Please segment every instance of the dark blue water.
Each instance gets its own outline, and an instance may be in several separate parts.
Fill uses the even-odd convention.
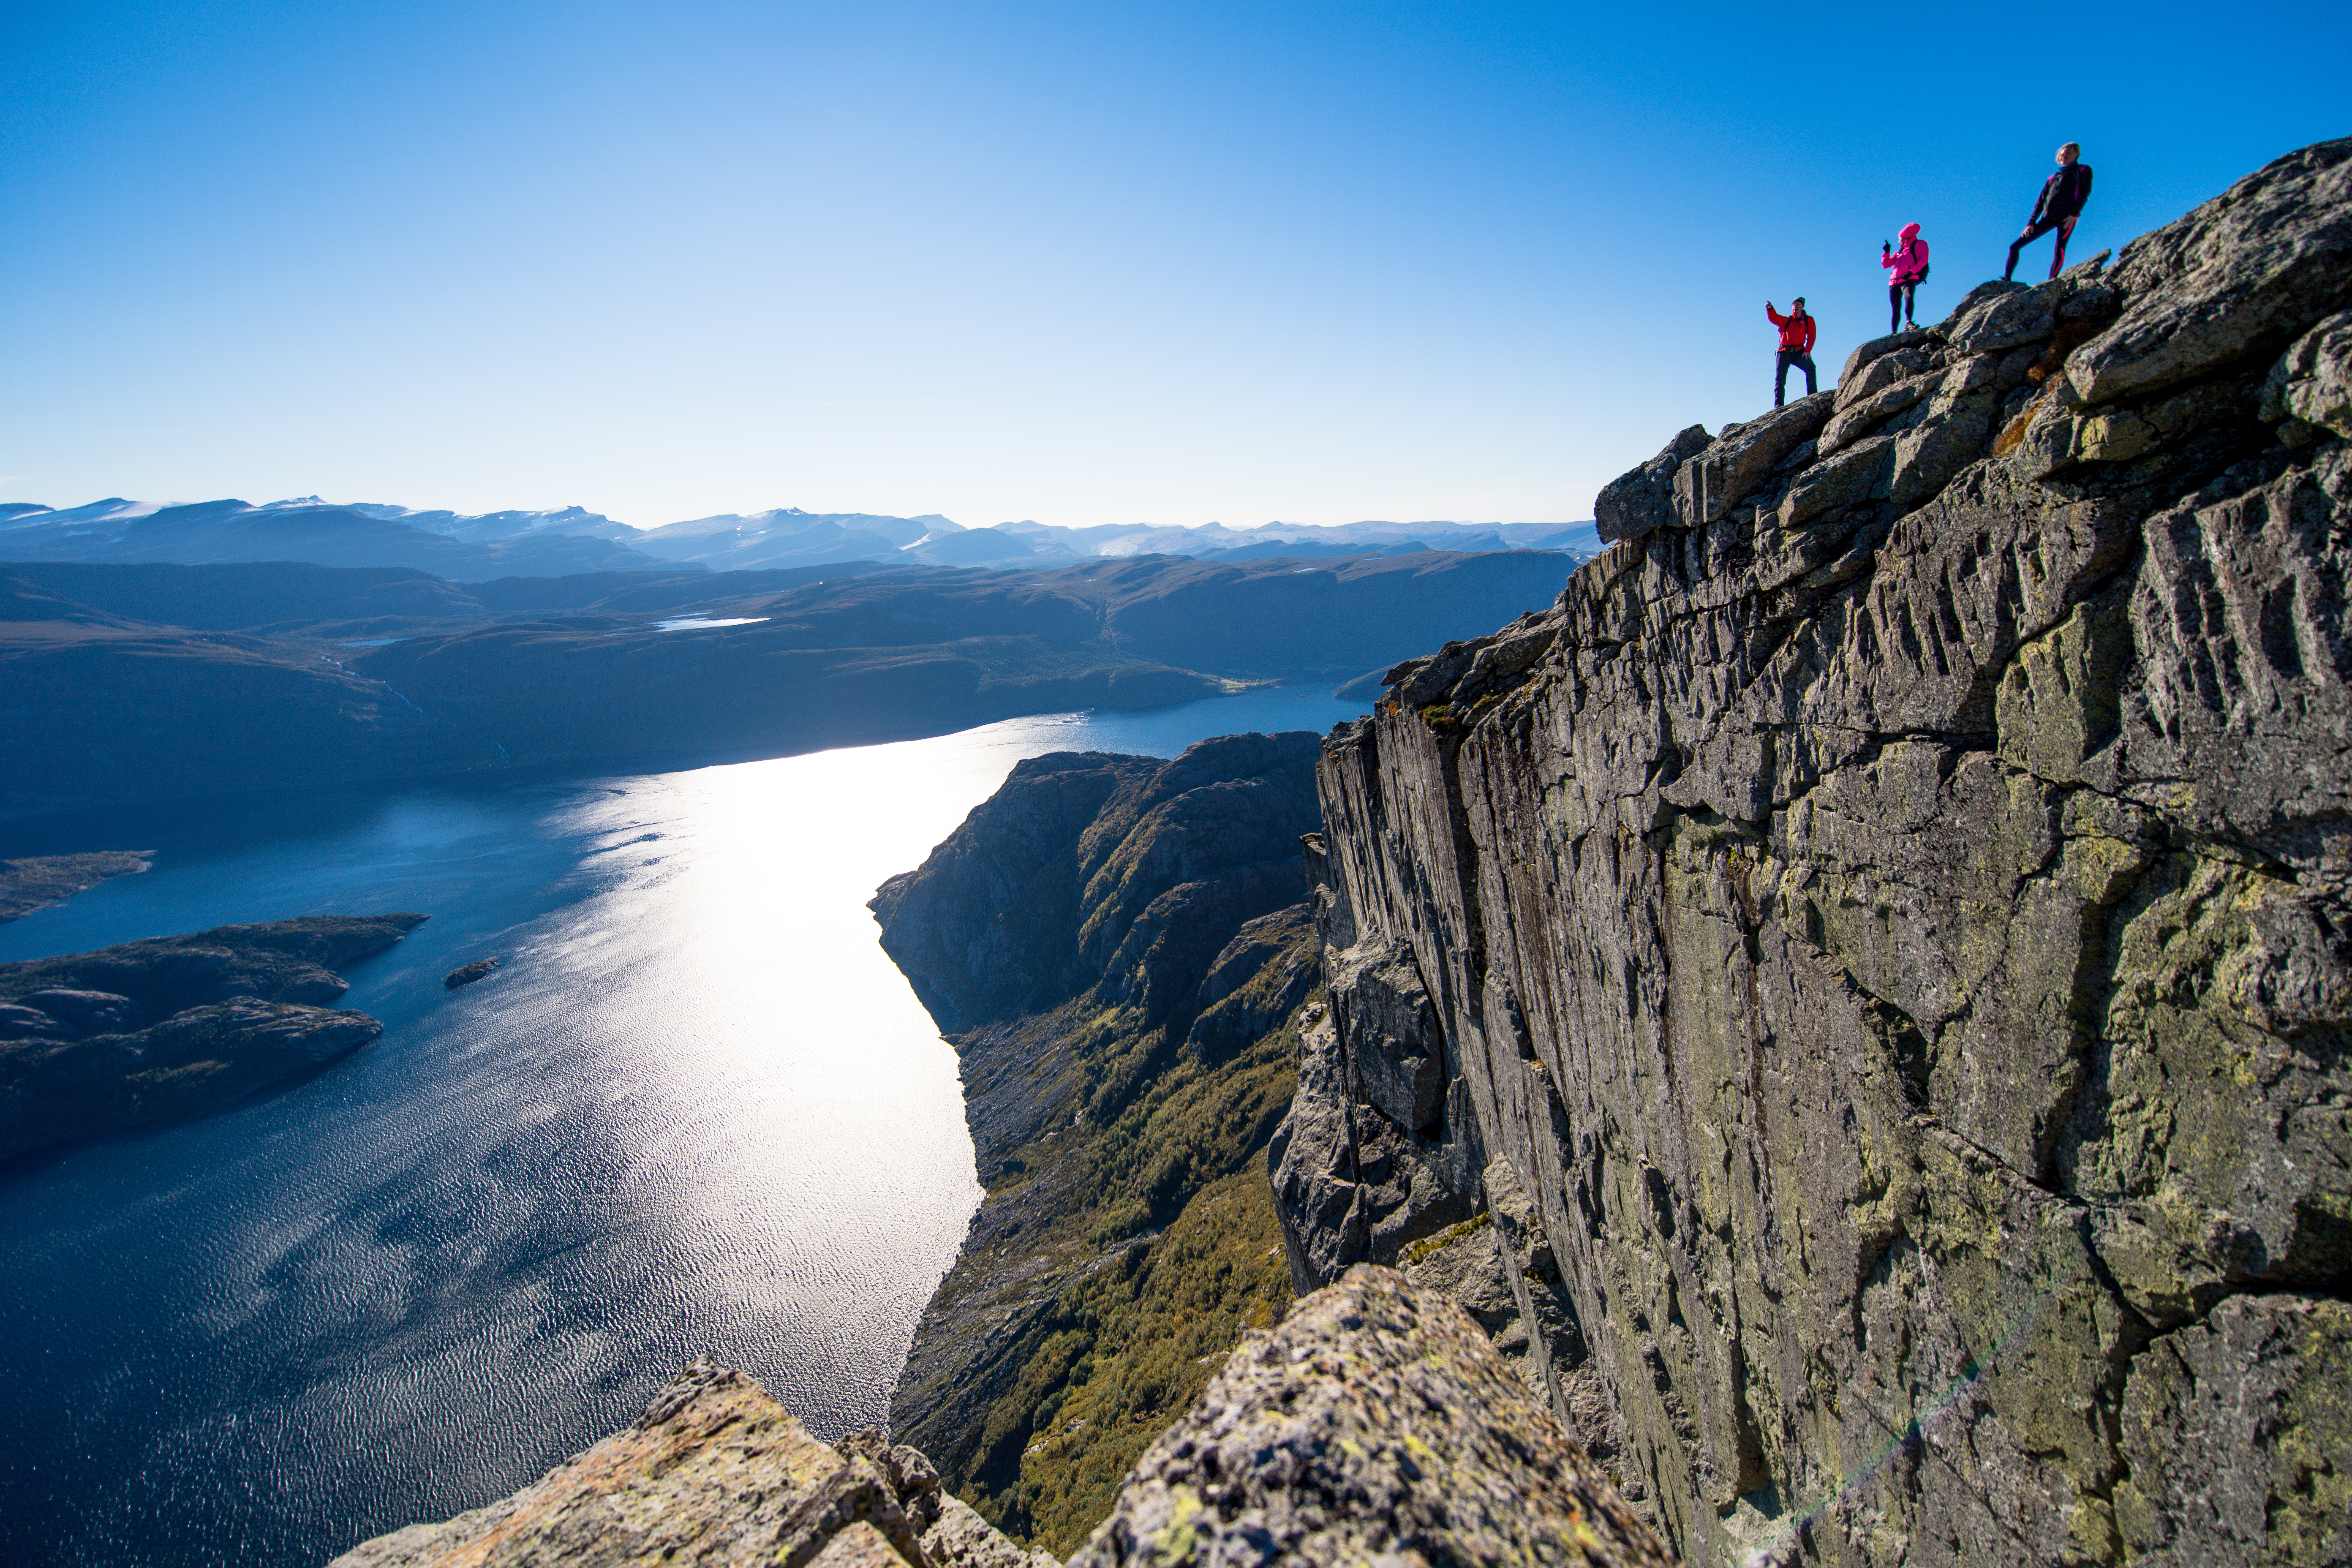
[[[675,773],[255,798],[0,828],[0,854],[152,847],[156,866],[0,929],[0,961],[297,913],[428,912],[433,918],[397,948],[352,967],[347,1003],[385,1021],[382,1041],[311,1079],[196,1123],[98,1142],[0,1174],[0,1559],[5,1564],[315,1564],[368,1535],[502,1496],[627,1419],[678,1363],[707,1349],[754,1373],[824,1436],[880,1418],[921,1307],[952,1257],[978,1195],[951,1056],[879,949],[864,902],[882,878],[913,866],[1024,756],[1069,748],[1170,754],[1213,733],[1328,727],[1358,706],[1290,689],[1250,693],[1153,714],[1077,714],[1014,721],[950,737]],[[491,952],[508,960],[488,981],[450,994],[442,974]]]

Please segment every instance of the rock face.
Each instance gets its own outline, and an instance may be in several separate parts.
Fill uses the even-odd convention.
[[[315,1068],[376,1040],[383,1026],[362,1013],[325,1008],[349,987],[332,970],[393,944],[427,918],[415,913],[371,917],[315,917],[139,942],[66,957],[0,964],[0,1160],[80,1137],[208,1113],[272,1082]]]
[[[1052,1547],[1076,1543],[1099,1519],[1131,1461],[1192,1397],[1244,1327],[1269,1324],[1291,1295],[1279,1234],[1256,1159],[1291,1097],[1298,1020],[1314,1010],[1320,949],[1305,908],[1299,836],[1315,825],[1314,735],[1233,736],[1200,743],[1177,760],[1064,753],[1026,761],[918,870],[887,883],[874,900],[885,943],[958,1051],[980,1175],[988,1191],[959,1259],[925,1311],[891,1407],[894,1431],[934,1456],[949,1483],[1007,1529]]]
[[[1414,1291],[1396,1272],[1359,1265],[1340,1283],[1303,1300],[1278,1330],[1245,1342],[1191,1409],[1144,1455],[1109,1516],[1071,1561],[1074,1568],[1111,1568],[1111,1564],[1344,1563],[1505,1563],[1671,1565],[1673,1558],[1500,1359],[1475,1321],[1444,1297]]]
[[[1864,345],[1836,388],[1689,448],[1688,436],[1610,488],[1617,544],[1575,576],[1552,610],[1391,671],[1391,698],[1324,749],[1318,910],[1331,1024],[1307,1042],[1293,1112],[1270,1150],[1292,1265],[1304,1289],[1488,1215],[1549,1403],[1693,1562],[2338,1563],[2352,1555],[2352,1425],[2343,1402],[2352,1255],[2352,657],[2343,616],[2352,537],[2352,446],[2344,437],[2346,311],[2352,307],[2352,140],[2284,157],[2168,226],[2035,288],[1986,284],[1942,325]]]
[[[1109,982],[1114,1000],[1136,1003],[1159,1020],[1192,997],[1212,962],[1244,921],[1297,901],[1303,889],[1297,837],[1315,825],[1315,737],[1297,732],[1229,736],[1201,742],[1174,761],[1095,753],[1055,753],[1018,763],[1006,784],[917,870],[888,880],[872,901],[885,945],[945,1033],[1052,1006],[1084,988]]]

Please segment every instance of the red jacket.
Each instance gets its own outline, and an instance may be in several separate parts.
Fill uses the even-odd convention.
[[[1767,317],[1780,329],[1780,350],[1809,353],[1816,340],[1816,321],[1810,314],[1800,310],[1787,317],[1780,316],[1768,303]]]

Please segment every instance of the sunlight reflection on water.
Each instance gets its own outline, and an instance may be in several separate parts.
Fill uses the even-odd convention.
[[[116,815],[102,826],[158,848],[157,867],[0,930],[0,960],[294,913],[423,910],[435,917],[396,949],[354,967],[348,1001],[386,1022],[383,1042],[307,1082],[201,1122],[88,1146],[0,1178],[0,1375],[19,1396],[0,1404],[0,1559],[12,1563],[313,1564],[363,1536],[500,1496],[625,1420],[675,1365],[705,1348],[748,1369],[828,1436],[881,1416],[920,1308],[953,1254],[978,1194],[951,1055],[877,943],[865,901],[885,877],[913,867],[1024,756],[1064,748],[1172,753],[1206,734],[1328,725],[1353,710],[1318,692],[1257,692],[1154,714],[1048,715],[924,741],[657,775],[467,786]],[[488,952],[508,959],[488,980],[449,994],[439,976]],[[20,826],[0,854],[106,845],[25,843]]]

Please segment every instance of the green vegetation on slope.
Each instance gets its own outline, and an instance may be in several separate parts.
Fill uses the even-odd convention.
[[[1118,1482],[1153,1438],[1185,1409],[1244,1328],[1270,1326],[1291,1299],[1289,1276],[1263,1163],[1264,1150],[1295,1091],[1298,1018],[1313,1003],[1228,1061],[1213,1066],[1166,1044],[1164,1029],[1138,1030],[1133,1008],[1103,1009],[1073,1033],[1071,1096],[1080,1118],[1015,1152],[990,1198],[1026,1186],[1064,1198],[1048,1221],[1025,1225],[1013,1244],[1026,1256],[1055,1258],[1063,1269],[1058,1291],[1025,1327],[997,1380],[970,1464],[948,1466],[948,1481],[999,1528],[1065,1554],[1107,1510]],[[1068,1028],[1089,997],[1035,1023]],[[1002,1256],[992,1251],[958,1263],[986,1268]],[[1292,948],[1265,967],[1277,971]]]
[[[1267,1329],[1279,1320],[1291,1299],[1291,1284],[1269,1184],[1255,1163],[1198,1192],[1168,1231],[1129,1268],[1108,1270],[1071,1286],[1057,1303],[1056,1329],[1025,1373],[1021,1393],[1034,1391],[1034,1404],[1021,1414],[1033,1437],[1021,1458],[1018,1482],[993,1500],[1001,1516],[1018,1522],[1037,1544],[1066,1556],[1108,1512],[1121,1480],[1152,1441],[1193,1402],[1245,1329]]]

